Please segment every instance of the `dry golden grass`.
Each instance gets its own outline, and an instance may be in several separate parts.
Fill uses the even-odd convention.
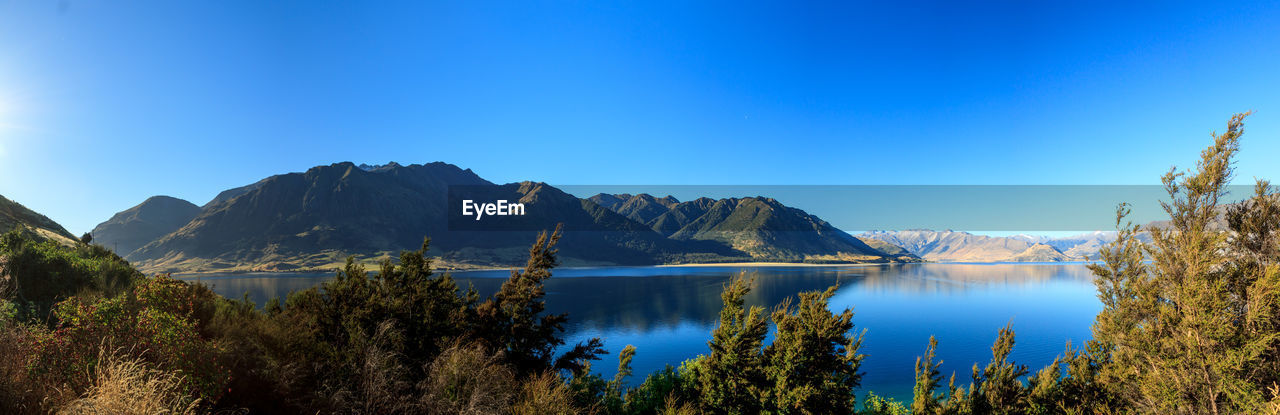
[[[100,354],[100,362],[94,371],[90,387],[82,396],[59,409],[56,413],[81,415],[98,414],[132,415],[193,414],[198,412],[199,402],[188,395],[177,374],[152,369],[137,360],[121,358],[112,353],[105,351]]]
[[[522,383],[517,399],[510,412],[516,415],[568,415],[577,413],[572,406],[571,393],[561,377],[552,372],[547,372],[531,378]]]
[[[510,369],[501,364],[500,356],[488,354],[481,346],[465,345],[455,345],[445,351],[430,364],[428,379],[421,387],[423,391],[423,403],[430,409],[429,413],[454,414],[491,414],[505,412],[513,398],[514,376]]]

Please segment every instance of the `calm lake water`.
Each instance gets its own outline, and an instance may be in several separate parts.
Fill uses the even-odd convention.
[[[1089,327],[1101,306],[1096,297],[1091,274],[1082,263],[996,263],[992,264],[925,264],[811,267],[623,267],[559,269],[546,284],[548,312],[569,312],[568,343],[573,344],[591,337],[601,337],[612,354],[593,364],[595,370],[611,378],[617,367],[616,353],[629,343],[637,347],[632,384],[638,384],[646,374],[704,353],[721,306],[720,289],[731,277],[744,272],[755,279],[747,303],[770,307],[799,292],[823,289],[837,283],[840,287],[829,305],[837,312],[849,306],[854,310],[855,331],[866,329],[863,390],[910,402],[915,359],[925,351],[930,334],[938,337],[944,377],[956,371],[958,380],[967,380],[973,363],[984,365],[992,357],[989,349],[1000,327],[1011,321],[1018,337],[1011,357],[1033,372],[1052,362],[1070,340],[1076,347],[1091,337]],[[239,298],[246,294],[260,306],[270,298],[305,289],[331,278],[332,274],[269,273],[204,276],[199,279],[224,296]],[[473,283],[483,296],[495,292],[510,271],[469,271],[452,273],[462,287]]]

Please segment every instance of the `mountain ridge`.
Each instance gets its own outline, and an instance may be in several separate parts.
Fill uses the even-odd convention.
[[[762,197],[713,200],[704,197],[687,202],[648,195],[598,195],[583,200],[545,183],[529,181],[497,185],[470,171],[448,163],[361,165],[342,161],[297,172],[270,176],[254,183],[221,192],[187,222],[127,253],[126,259],[151,272],[278,271],[327,268],[338,265],[349,255],[370,263],[397,255],[400,250],[417,248],[430,235],[433,249],[447,264],[459,266],[509,266],[521,261],[536,231],[564,224],[567,231],[559,246],[566,265],[635,265],[700,262],[872,262],[920,260],[905,251],[886,254],[802,211]],[[474,230],[474,221],[457,221],[460,214],[448,204],[450,188],[481,188],[495,199],[524,203],[528,214],[519,218],[490,217],[485,224],[519,223],[517,227]]]

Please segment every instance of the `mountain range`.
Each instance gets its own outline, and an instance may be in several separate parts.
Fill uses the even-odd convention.
[[[202,206],[169,196],[154,196],[104,221],[91,231],[95,242],[114,250],[147,272],[285,271],[331,269],[351,255],[364,262],[374,262],[420,246],[424,236],[430,236],[432,251],[444,267],[509,266],[519,264],[538,231],[561,225],[567,230],[558,247],[565,265],[641,265],[720,262],[789,262],[834,263],[934,261],[938,262],[1073,261],[1095,258],[1103,245],[1115,239],[1115,232],[1096,232],[1061,238],[1027,235],[996,237],[953,231],[912,230],[868,232],[853,236],[808,213],[764,196],[716,199],[703,197],[683,202],[671,196],[659,197],[647,194],[599,194],[582,199],[540,182],[493,184],[468,169],[440,162],[417,165],[357,165],[348,162],[314,167],[303,172],[271,176],[246,186],[225,190]],[[512,226],[478,230],[450,204],[450,188],[481,187],[485,198],[525,204],[527,215],[513,220]],[[52,220],[0,196],[0,232],[20,225],[43,237],[71,244],[78,239]],[[501,223],[508,218],[492,217],[488,223]]]
[[[755,258],[788,261],[820,262],[865,261],[886,258],[897,261],[915,261],[914,255],[896,249],[891,253],[880,250],[834,227],[825,221],[798,209],[786,206],[774,199],[760,196],[754,197],[716,199],[700,198],[687,202],[680,202],[672,196],[659,198],[646,194],[598,194],[586,199],[645,225],[664,237],[684,241],[717,241]]]
[[[175,272],[324,269],[340,264],[348,255],[369,263],[421,245],[425,236],[431,236],[432,253],[440,256],[445,266],[508,266],[520,263],[537,231],[563,224],[566,232],[559,245],[561,259],[568,265],[638,265],[672,263],[765,261],[798,262],[866,262],[919,261],[901,248],[887,253],[835,228],[823,220],[769,198],[753,197],[681,202],[670,196],[660,198],[647,195],[599,195],[583,200],[544,183],[525,182],[496,185],[467,169],[440,162],[418,165],[357,165],[348,162],[315,167],[303,172],[271,176],[250,185],[224,191],[202,206],[159,195],[112,217],[95,228],[94,238],[148,272]],[[527,215],[517,219],[494,217],[486,224],[518,219],[511,228],[475,229],[450,202],[450,188],[482,188],[485,196],[524,204]]]
[[[988,236],[956,231],[913,230],[865,232],[857,236],[864,241],[875,240],[901,247],[907,251],[929,261],[942,262],[1045,262],[1078,261],[1097,258],[1098,252],[1106,244],[1116,239],[1116,232],[1094,232],[1061,238],[1027,235],[1016,235],[1004,237]]]

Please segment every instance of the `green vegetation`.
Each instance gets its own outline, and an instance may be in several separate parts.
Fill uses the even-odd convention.
[[[618,353],[618,375],[608,380],[590,372],[591,363],[607,353],[598,338],[566,349],[562,336],[568,316],[545,313],[543,284],[556,266],[560,230],[540,234],[529,250],[525,268],[513,271],[497,293],[485,299],[433,270],[425,240],[421,248],[384,261],[376,274],[350,259],[331,281],[259,307],[249,301],[221,298],[205,287],[162,276],[144,277],[120,258],[87,239],[71,247],[14,230],[0,238],[0,411],[7,413],[193,413],[246,409],[250,413],[611,414],[906,414],[1280,413],[1280,201],[1269,184],[1260,180],[1253,198],[1225,209],[1226,230],[1214,225],[1247,113],[1235,116],[1191,172],[1166,174],[1168,227],[1146,229],[1125,222],[1126,208],[1118,209],[1119,238],[1102,250],[1102,261],[1092,265],[1104,310],[1096,318],[1093,338],[1080,351],[1069,346],[1054,363],[1035,372],[1009,359],[1016,339],[1010,326],[998,330],[990,362],[973,365],[968,379],[944,378],[933,338],[917,361],[914,398],[909,405],[867,393],[859,399],[862,335],[854,333],[853,310],[830,311],[828,302],[836,289],[803,293],[770,311],[744,303],[752,282],[740,277],[724,287],[719,323],[712,333],[706,354],[646,376],[638,386],[627,387],[632,357],[645,351],[628,346]],[[774,342],[764,344],[770,323],[777,328]],[[1136,239],[1141,231],[1151,232],[1150,245]]]

